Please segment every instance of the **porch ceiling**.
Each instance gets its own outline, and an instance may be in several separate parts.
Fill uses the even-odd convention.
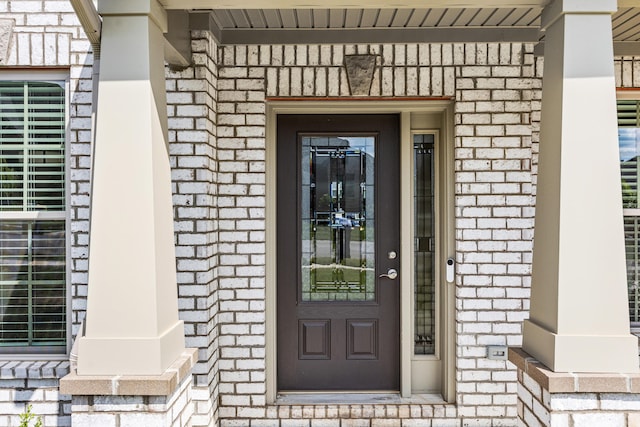
[[[222,44],[299,43],[367,43],[440,42],[540,42],[545,36],[540,31],[542,1],[491,2],[495,5],[501,3],[501,7],[477,7],[480,2],[458,2],[454,5],[448,2],[446,7],[382,7],[382,1],[372,1],[368,3],[381,3],[376,7],[330,7],[335,0],[327,0],[322,7],[274,8],[237,8],[218,1],[213,8],[210,1],[200,0],[190,0],[189,5],[209,6],[204,9],[192,9],[191,28],[212,30]],[[640,0],[619,0],[619,10],[612,17],[614,41],[617,55],[640,54]],[[254,7],[260,1],[250,0],[239,4]],[[175,7],[177,0],[164,0],[167,7]],[[467,3],[474,3],[474,7],[464,7]],[[447,3],[442,1],[434,1],[429,4]]]
[[[236,0],[158,0],[167,9],[290,9],[339,8],[386,8],[390,9],[405,8],[418,8],[425,6],[425,0],[310,0],[245,0],[240,3]],[[476,7],[491,8],[543,7],[552,0],[430,0],[428,3],[431,8],[471,8]],[[638,0],[618,0],[618,7],[631,7],[638,6]]]

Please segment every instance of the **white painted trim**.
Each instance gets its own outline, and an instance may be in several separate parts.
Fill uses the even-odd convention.
[[[413,249],[408,255],[410,262],[407,273],[410,277],[410,284],[406,292],[410,294],[411,298],[410,308],[411,342],[410,369],[412,374],[411,393],[433,393],[442,389],[442,352],[444,348],[441,343],[444,334],[441,327],[445,320],[441,318],[442,312],[442,287],[447,285],[442,274],[442,263],[447,261],[441,249],[440,240],[445,239],[447,235],[446,228],[443,228],[440,206],[447,203],[447,195],[443,185],[447,181],[441,173],[441,156],[446,150],[440,145],[447,142],[441,139],[441,129],[422,128],[411,126],[411,138],[408,145],[410,153],[410,161],[402,166],[411,180],[409,188],[409,194],[406,202],[409,206],[403,216],[403,220],[409,223],[408,235],[411,243],[415,242],[415,182],[413,178],[415,174],[415,165],[413,151],[413,136],[418,135],[434,135],[434,152],[433,156],[434,176],[434,207],[433,205],[435,235],[437,239],[434,251],[434,268],[433,272],[435,308],[435,350],[433,355],[416,355],[414,351],[413,340],[415,336],[415,302],[414,298],[415,280],[415,258]],[[416,383],[416,378],[431,378],[430,385],[424,383],[420,385]]]
[[[65,223],[66,263],[66,272],[65,276],[66,286],[66,316],[67,330],[66,345],[67,349],[66,354],[69,355],[73,344],[72,335],[73,311],[73,296],[71,290],[72,265],[73,261],[71,248],[72,244],[71,221],[71,164],[70,129],[71,93],[70,74],[65,77],[65,123],[67,124],[65,134],[65,209],[66,219]]]
[[[539,29],[535,27],[512,27],[446,27],[412,28],[379,27],[363,29],[358,28],[223,28],[218,30],[218,41],[222,44],[325,44],[358,43],[366,44],[381,43],[456,43],[473,42],[477,43],[520,42],[536,43],[539,39]]]
[[[412,387],[411,362],[413,354],[413,317],[414,313],[413,282],[414,264],[413,260],[414,238],[413,232],[414,226],[413,203],[413,174],[414,168],[412,150],[411,115],[410,111],[402,111],[401,116],[400,157],[400,274],[401,281],[400,321],[401,338],[400,343],[400,349],[401,397],[406,398],[411,397]]]
[[[8,211],[0,212],[0,221],[5,220],[65,220],[65,263],[66,269],[65,273],[66,317],[66,350],[64,354],[54,353],[0,353],[0,360],[7,358],[14,360],[66,360],[72,346],[72,317],[73,313],[72,306],[71,279],[72,269],[71,239],[70,170],[70,131],[69,127],[70,119],[70,101],[71,97],[70,76],[69,70],[65,69],[0,69],[0,81],[34,81],[61,82],[64,89],[65,103],[65,140],[64,144],[65,176],[64,188],[65,192],[65,211]]]
[[[276,175],[276,119],[278,114],[337,114],[358,113],[362,114],[385,113],[401,115],[401,139],[404,149],[401,153],[401,162],[406,162],[408,155],[411,162],[411,113],[438,113],[442,115],[440,141],[444,151],[439,161],[446,198],[439,209],[447,219],[440,231],[445,233],[439,248],[444,259],[454,255],[453,164],[453,111],[451,102],[439,100],[413,101],[267,101],[266,106],[266,283],[265,297],[266,397],[267,404],[275,404],[277,396],[277,317],[276,254],[277,250],[276,223],[277,214],[276,199],[277,194]],[[407,261],[407,252],[410,260],[414,251],[406,251],[401,251],[401,321],[401,390],[403,398],[411,396],[411,357],[413,352],[411,295],[412,291],[412,263]],[[455,288],[448,284],[443,287],[440,304],[446,306],[441,325],[443,359],[442,382],[442,397],[445,402],[455,401],[455,347],[454,306]],[[412,169],[401,164],[401,170],[409,170],[409,175],[401,172],[401,193],[403,198],[411,188],[405,189],[408,178],[410,186]],[[411,229],[414,223],[410,221],[401,228],[403,237],[407,226]],[[405,220],[406,206],[400,216]],[[406,237],[401,242],[401,247],[407,244]]]
[[[266,228],[265,233],[265,320],[265,362],[266,403],[275,403],[277,395],[277,289],[276,283],[277,261],[276,253],[277,249],[276,227],[277,209],[277,180],[276,159],[277,151],[276,116],[279,109],[267,102],[266,107],[266,163],[265,168],[266,182],[265,219]]]
[[[446,239],[441,239],[441,249],[443,258],[453,257],[458,262],[456,255],[455,226],[455,176],[454,111],[453,104],[449,104],[443,113],[442,124],[442,146],[445,151],[441,157],[442,166],[441,171],[441,177],[444,181],[443,185],[447,200],[440,205],[443,217],[448,219],[442,224]],[[441,301],[441,307],[448,307],[442,318],[444,322],[441,327],[443,334],[441,338],[441,344],[445,352],[442,380],[442,393],[444,400],[450,403],[455,402],[456,392],[455,370],[456,366],[456,331],[455,326],[456,308],[455,301],[456,295],[455,291],[457,283],[450,284],[445,281]],[[454,281],[457,281],[457,274],[454,273]]]
[[[47,220],[67,220],[67,215],[66,211],[0,211],[0,221],[10,221],[12,220],[17,221],[19,220],[24,221]]]
[[[18,68],[6,68],[4,69],[0,69],[0,80],[5,81],[42,81],[69,82],[69,69],[40,69]],[[65,93],[67,99],[69,98],[68,93]]]

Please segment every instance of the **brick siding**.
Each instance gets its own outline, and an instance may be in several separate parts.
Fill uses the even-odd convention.
[[[229,196],[229,202],[219,206],[220,228],[235,232],[230,241],[220,238],[220,316],[227,321],[220,324],[220,415],[223,426],[246,425],[256,419],[278,417],[302,425],[329,410],[329,406],[295,407],[265,405],[264,313],[264,241],[253,240],[241,250],[236,234],[248,229],[262,237],[265,230],[263,198],[253,197],[247,207],[247,195],[264,194],[264,97],[335,97],[349,94],[343,62],[344,55],[359,53],[380,54],[380,66],[374,75],[372,95],[393,96],[450,97],[455,100],[455,178],[456,247],[458,276],[456,290],[457,406],[444,405],[439,418],[449,417],[454,426],[464,419],[465,425],[513,425],[516,415],[516,372],[504,361],[486,360],[486,345],[520,345],[522,323],[528,306],[533,218],[532,175],[532,117],[539,105],[540,85],[532,46],[517,44],[416,44],[406,45],[264,46],[221,46],[218,88],[219,112],[218,120],[219,193]],[[387,418],[390,426],[402,417],[402,425],[411,425],[413,418],[433,418],[434,405],[389,405],[365,411],[358,405],[338,410],[338,416],[356,419],[342,424],[375,425],[377,418]],[[278,425],[265,419],[250,425]]]
[[[193,32],[194,65],[180,72],[167,70],[169,134],[173,182],[180,319],[185,320],[186,346],[199,348],[199,363],[193,372],[194,425],[315,426],[407,426],[416,425],[495,426],[516,424],[517,373],[507,362],[487,360],[484,350],[488,344],[520,345],[522,320],[527,316],[529,293],[538,133],[540,117],[542,59],[534,57],[531,44],[459,44],[218,46],[207,32]],[[458,271],[456,286],[456,405],[405,404],[389,405],[266,405],[265,362],[265,98],[270,97],[339,97],[349,95],[343,57],[356,52],[380,55],[371,95],[406,97],[449,97],[454,100],[455,196],[455,236]],[[69,144],[69,182],[71,249],[72,334],[76,334],[86,308],[91,149],[92,54],[68,1],[0,1],[0,19],[16,20],[6,62],[7,67],[66,67],[70,74]],[[55,371],[47,384],[18,384],[21,375],[3,367],[0,388],[0,425],[11,423],[28,401],[34,403],[58,401],[58,414],[45,415],[45,426],[69,424],[69,397],[57,395],[55,382],[62,373]],[[616,61],[617,85],[640,88],[640,61],[624,57]],[[16,397],[18,388],[34,390],[27,400]],[[46,366],[43,362],[28,362],[25,367]]]
[[[0,72],[22,70],[28,75],[30,66],[41,69],[50,67],[62,73],[68,70],[69,80],[68,141],[67,145],[68,185],[71,273],[68,280],[71,296],[70,319],[73,336],[77,333],[86,305],[87,286],[89,211],[91,151],[92,55],[90,46],[69,1],[25,1],[0,1],[0,19],[14,20],[13,33]],[[33,405],[33,413],[41,416],[45,427],[70,425],[70,396],[58,394],[58,379],[68,373],[68,362],[46,360],[30,361],[0,362],[0,425],[18,425],[18,414],[23,413],[28,403]]]
[[[206,33],[193,32],[192,43],[194,66],[179,72],[167,71],[167,100],[168,104],[170,153],[172,172],[178,282],[178,300],[180,317],[185,323],[186,347],[199,348],[199,363],[194,369],[194,384],[193,397],[195,405],[194,425],[214,425],[217,419],[219,321],[218,306],[218,247],[219,243],[218,214],[218,153],[216,145],[217,81],[217,45]]]

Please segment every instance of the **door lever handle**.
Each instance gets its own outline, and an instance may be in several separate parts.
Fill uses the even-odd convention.
[[[391,268],[386,272],[388,273],[379,275],[380,278],[387,278],[392,280],[397,278],[398,274],[397,270],[392,268]]]

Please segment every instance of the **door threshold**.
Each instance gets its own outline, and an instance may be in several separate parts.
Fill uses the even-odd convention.
[[[349,391],[342,391],[338,392],[281,392],[277,394],[275,405],[315,405],[338,404],[446,404],[441,395],[437,394],[415,394],[410,397],[404,398],[397,392],[371,392]]]

